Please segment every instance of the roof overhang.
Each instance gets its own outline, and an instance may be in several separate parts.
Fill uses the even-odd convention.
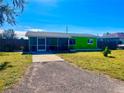
[[[58,38],[65,38],[78,37],[88,37],[97,38],[97,36],[90,34],[78,34],[70,33],[66,33],[52,32],[34,32],[28,31],[26,34],[27,37],[45,37]]]
[[[27,32],[26,35],[28,37],[45,37],[58,38],[71,38],[71,36],[69,34],[63,33],[49,32]]]

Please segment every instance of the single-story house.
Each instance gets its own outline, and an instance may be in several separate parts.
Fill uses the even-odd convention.
[[[120,39],[115,37],[111,37],[101,36],[103,37],[99,37],[97,40],[97,48],[101,49],[105,49],[103,48],[108,47],[110,49],[117,49],[117,45],[120,43]]]
[[[124,49],[124,44],[118,44],[118,48],[120,49]]]
[[[118,38],[118,40],[120,44],[124,44],[124,32],[120,32],[116,33],[108,33],[103,35],[103,37],[110,38]]]
[[[90,49],[97,49],[97,36],[90,34],[79,34],[65,33],[49,32],[32,32],[30,31],[26,33],[27,38],[28,36],[29,42],[29,51],[32,52],[50,51],[58,51],[71,50],[69,49],[73,50]]]

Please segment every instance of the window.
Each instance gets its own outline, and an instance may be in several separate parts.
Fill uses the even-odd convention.
[[[45,38],[38,38],[38,45],[45,45]]]
[[[57,38],[47,38],[47,42],[46,42],[48,46],[57,46]]]
[[[32,52],[36,52],[37,50],[37,46],[31,46],[30,49]]]
[[[68,38],[59,38],[58,41],[58,50],[62,50],[60,51],[64,50],[68,50],[68,42],[69,44],[68,40],[69,42]]]
[[[75,39],[70,39],[69,44],[71,45],[75,45]]]
[[[40,50],[44,50],[45,48],[45,46],[38,46],[39,51]]]
[[[89,39],[88,42],[88,44],[93,44],[93,39]]]
[[[35,37],[30,37],[30,45],[37,45],[37,38]]]

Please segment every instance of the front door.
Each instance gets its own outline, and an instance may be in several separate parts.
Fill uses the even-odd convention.
[[[38,38],[38,49],[39,53],[41,51],[46,51],[46,38]]]

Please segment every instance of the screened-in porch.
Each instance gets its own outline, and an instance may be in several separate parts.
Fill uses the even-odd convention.
[[[43,37],[29,37],[29,50],[33,52],[49,51],[67,50],[69,49],[69,45],[70,41],[69,43],[70,39],[68,38],[57,38]]]

